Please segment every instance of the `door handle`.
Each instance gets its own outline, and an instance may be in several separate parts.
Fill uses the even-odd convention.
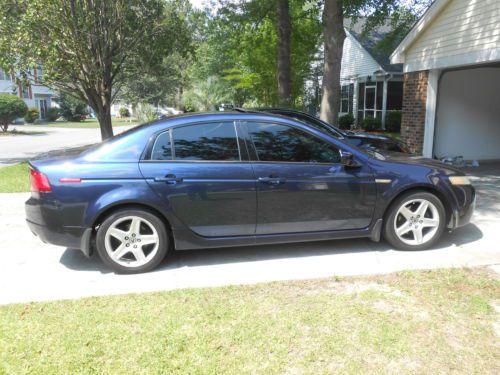
[[[259,177],[258,180],[258,182],[267,184],[275,186],[276,185],[284,184],[286,181],[286,179],[285,178],[273,177]]]
[[[168,175],[161,177],[163,176],[155,177],[154,180],[156,182],[164,182],[168,184],[172,184],[172,185],[183,182],[183,178],[178,178],[176,175],[172,174],[166,174]]]

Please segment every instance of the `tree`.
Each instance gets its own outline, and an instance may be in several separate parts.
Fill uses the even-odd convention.
[[[60,114],[66,121],[79,122],[88,114],[87,109],[87,104],[81,100],[70,96],[62,92],[58,100],[60,108]]]
[[[165,25],[162,31],[170,41],[161,43],[168,46],[167,50],[158,50],[154,59],[154,63],[149,63],[142,66],[140,75],[136,74],[135,69],[125,73],[125,78],[119,94],[119,98],[134,105],[145,103],[155,106],[166,105],[178,106],[180,101],[179,95],[186,83],[186,69],[192,62],[195,49],[194,43],[196,36],[196,29],[200,26],[198,18],[202,12],[194,9],[188,0],[171,0],[164,4],[163,12]]]
[[[305,87],[305,81],[309,78],[312,60],[320,42],[321,27],[320,12],[311,0],[288,0],[284,2],[280,0],[252,0],[244,2],[222,1],[216,15],[207,17],[205,34],[197,49],[197,60],[201,62],[193,67],[192,80],[205,80],[210,76],[218,76],[229,82],[232,88],[233,103],[239,106],[245,105],[254,106],[270,106],[283,105],[303,108]],[[288,10],[281,12],[284,8],[282,4],[288,4]],[[279,37],[284,24],[284,37]],[[289,20],[283,23],[283,16]],[[289,42],[284,41],[289,36]]]
[[[338,119],[338,111],[340,104],[340,71],[343,52],[343,44],[345,39],[344,20],[349,17],[354,22],[361,17],[365,18],[364,33],[368,33],[378,26],[389,23],[394,30],[380,43],[379,50],[392,50],[411,27],[419,16],[429,7],[433,0],[324,0],[323,9],[324,63],[324,73],[322,85],[321,118],[327,122],[336,124]]]
[[[96,114],[100,125],[102,138],[106,139],[113,135],[111,120],[111,105],[126,77],[139,74],[144,66],[156,63],[162,55],[170,54],[171,49],[168,43],[177,35],[169,33],[168,22],[164,17],[164,1],[160,0],[11,0],[5,0],[0,8],[0,57],[2,65],[11,65],[26,71],[39,63],[43,63],[43,71],[42,83],[86,102],[90,105]]]
[[[278,93],[280,105],[290,106],[291,97],[291,32],[292,34],[289,7],[289,0],[277,0],[278,48],[278,61],[277,65],[278,75]]]
[[[27,105],[22,99],[17,96],[12,94],[8,94],[0,93],[0,126],[3,132],[7,131],[9,126],[15,119],[23,117],[27,113],[28,109]]]
[[[323,15],[323,21],[324,29],[323,33],[324,41],[324,71],[322,87],[322,96],[320,116],[322,120],[332,124],[336,124],[338,119],[338,111],[340,103],[340,81],[341,65],[345,35],[343,20],[343,7],[342,0],[325,0]]]
[[[229,101],[231,97],[230,88],[228,83],[221,80],[216,76],[213,76],[204,81],[199,82],[185,94],[184,100],[185,100],[184,106],[189,110],[206,111],[211,111],[216,110],[217,105]]]

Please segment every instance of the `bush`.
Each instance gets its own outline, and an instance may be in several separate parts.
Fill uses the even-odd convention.
[[[121,107],[119,110],[119,113],[120,117],[130,117],[130,113],[129,109],[125,107]]]
[[[53,108],[49,108],[46,115],[46,119],[50,121],[55,121],[60,117],[58,108],[51,107]]]
[[[144,123],[152,121],[158,118],[156,109],[152,106],[148,104],[139,104],[135,110],[134,113],[135,113],[135,117],[138,121],[140,123]]]
[[[394,132],[400,132],[401,128],[402,111],[388,111],[386,114],[386,120],[385,127],[387,131]]]
[[[4,132],[6,132],[10,123],[11,124],[16,118],[24,117],[28,109],[28,108],[25,102],[17,96],[12,94],[0,94],[0,126]]]
[[[371,131],[380,130],[381,128],[381,120],[378,118],[371,117],[367,117],[365,118],[364,118],[361,125],[364,130],[367,131]]]
[[[80,100],[72,97],[62,93],[59,99],[60,109],[60,113],[65,120],[68,121],[78,122],[84,119],[87,114],[87,104]]]
[[[37,108],[33,107],[31,108],[29,108],[24,117],[24,119],[26,122],[31,124],[35,122],[35,120],[39,118],[39,111]]]
[[[355,120],[353,115],[351,113],[347,113],[349,114],[344,115],[339,118],[339,127],[342,129],[350,129],[352,125],[353,125]]]

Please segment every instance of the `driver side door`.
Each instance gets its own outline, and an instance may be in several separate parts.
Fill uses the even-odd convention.
[[[376,198],[376,185],[369,167],[362,165],[355,168],[345,167],[340,163],[341,153],[339,148],[327,141],[297,127],[283,124],[260,122],[245,122],[254,174],[256,178],[257,194],[257,235],[360,229],[369,226],[371,222]]]

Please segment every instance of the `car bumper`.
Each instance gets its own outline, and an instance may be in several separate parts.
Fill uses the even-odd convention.
[[[469,223],[472,216],[474,212],[476,204],[476,196],[474,188],[470,187],[470,191],[467,192],[465,202],[461,207],[453,210],[453,214],[451,220],[449,224],[449,228],[453,229],[464,226]]]
[[[43,242],[59,246],[70,248],[79,249],[87,256],[91,256],[91,248],[92,228],[73,226],[58,225],[50,222],[45,218],[48,215],[45,215],[44,208],[31,199],[25,203],[26,218],[26,222],[32,233],[39,237]]]

